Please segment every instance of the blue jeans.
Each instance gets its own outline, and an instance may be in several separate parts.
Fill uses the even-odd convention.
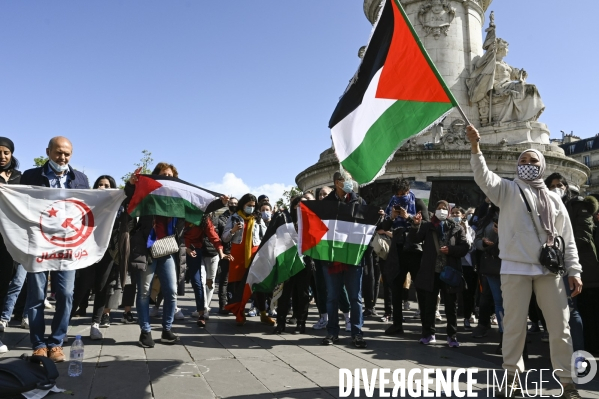
[[[329,274],[329,266],[328,262],[323,262],[323,272],[327,290],[327,305],[328,321],[327,330],[329,335],[338,336],[340,330],[338,313],[339,309],[339,299],[341,291],[344,285],[347,290],[350,304],[350,313],[351,333],[352,337],[362,334],[363,317],[362,308],[363,303],[361,294],[363,266],[348,266],[347,270],[339,273]]]
[[[15,274],[10,282],[4,304],[1,310],[0,320],[10,321],[14,307],[24,283],[27,276],[27,273],[23,266],[19,264]],[[24,312],[23,317],[27,317],[27,305],[23,312]]]
[[[34,350],[45,347],[51,348],[56,347],[61,347],[68,328],[72,304],[75,277],[76,271],[73,270],[69,271],[51,271],[52,282],[52,286],[55,291],[55,313],[51,325],[51,332],[47,340],[44,340],[45,327],[44,314],[44,303],[46,295],[48,280],[48,272],[27,273],[28,284],[27,299],[27,306],[30,325],[30,339]]]
[[[139,322],[142,332],[150,332],[151,330],[149,311],[149,299],[151,291],[152,282],[156,273],[159,280],[164,301],[163,310],[163,321],[162,319],[163,330],[170,330],[174,319],[176,305],[177,289],[177,280],[176,267],[173,255],[169,255],[161,258],[154,259],[152,263],[146,266],[146,270],[138,272],[138,292],[136,304],[137,308]]]
[[[577,297],[571,298],[571,291],[569,285],[568,276],[564,276],[563,278],[566,292],[568,300],[568,303],[570,314],[569,324],[570,328],[570,333],[572,338],[573,350],[575,351],[584,350],[584,339],[583,324],[582,319],[578,311],[577,301]]]
[[[200,312],[205,310],[205,304],[204,291],[203,284],[201,276],[202,262],[202,257],[199,252],[196,257],[193,257],[188,254],[186,258],[187,260],[187,266],[190,277],[191,284],[193,289],[196,303],[196,310]]]
[[[491,275],[493,276],[486,276],[493,298],[495,305],[495,312],[497,319],[500,332],[503,332],[503,318],[504,314],[503,301],[501,287],[501,281],[499,276]]]

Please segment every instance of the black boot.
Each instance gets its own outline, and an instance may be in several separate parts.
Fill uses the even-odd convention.
[[[278,324],[277,324],[273,332],[273,334],[283,334],[281,333],[285,332],[285,325],[284,323],[280,323]]]
[[[305,334],[305,324],[301,323],[298,323],[296,326],[295,331],[294,329],[294,334]]]

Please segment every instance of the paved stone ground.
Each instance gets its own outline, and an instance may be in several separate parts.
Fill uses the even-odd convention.
[[[445,343],[446,336],[438,334],[438,343],[430,347],[418,345],[419,322],[411,318],[413,311],[407,311],[406,335],[399,337],[386,337],[381,333],[389,325],[367,317],[364,332],[369,348],[359,350],[350,345],[349,333],[344,333],[339,345],[324,347],[319,344],[326,331],[308,328],[306,335],[271,335],[273,328],[261,324],[258,317],[250,318],[244,327],[236,327],[233,317],[212,315],[205,329],[200,329],[190,317],[176,322],[173,329],[181,338],[181,344],[170,346],[160,344],[160,319],[153,319],[153,336],[157,345],[152,349],[144,349],[138,346],[139,326],[120,324],[121,311],[114,311],[110,328],[103,329],[105,338],[101,341],[92,341],[88,338],[90,318],[74,318],[69,333],[71,341],[76,333],[84,336],[85,352],[84,371],[80,378],[67,377],[67,362],[58,365],[61,376],[56,384],[67,392],[49,396],[97,399],[104,398],[245,398],[249,399],[276,398],[339,398],[339,368],[364,368],[370,370],[375,368],[406,369],[429,367],[478,368],[478,398],[492,397],[486,390],[486,369],[498,369],[501,365],[501,357],[494,354],[498,334],[495,328],[486,339],[476,340],[460,328],[460,348],[450,350]],[[11,350],[3,356],[16,356],[30,351],[28,332],[11,325],[0,338]],[[548,344],[542,343],[539,335],[533,335],[529,345],[530,359],[527,364],[528,369],[550,368]],[[599,398],[599,377],[582,388],[581,393],[584,398]],[[192,295],[189,291],[184,298],[179,298],[179,304],[188,316],[194,309]],[[315,307],[311,305],[309,324],[315,323],[317,317]],[[550,389],[544,394],[558,394],[556,382],[547,384]],[[380,397],[377,389],[373,397]],[[362,389],[360,397],[367,397]]]

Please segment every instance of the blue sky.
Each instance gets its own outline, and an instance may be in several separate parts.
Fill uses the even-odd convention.
[[[140,159],[143,148],[151,151],[155,160],[175,163],[182,179],[228,193],[268,193],[272,198],[294,183],[295,175],[316,161],[320,153],[331,145],[327,123],[337,101],[358,66],[357,50],[368,41],[371,27],[363,14],[361,0],[251,1],[170,0],[46,1],[0,1],[0,134],[12,138],[23,169],[30,167],[35,156],[43,155],[49,138],[56,135],[68,136],[74,143],[73,165],[86,171],[90,178],[109,173],[119,180]],[[547,123],[555,138],[562,129],[586,137],[599,133],[599,127],[594,118],[598,108],[596,98],[599,87],[596,76],[596,17],[599,13],[598,0],[577,0],[573,6],[560,1],[495,0],[490,9],[495,10],[498,35],[511,43],[507,63],[527,70],[530,82],[537,85],[547,107],[541,121]]]

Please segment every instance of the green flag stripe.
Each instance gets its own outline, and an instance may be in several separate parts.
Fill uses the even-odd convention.
[[[293,246],[293,247],[278,255],[270,273],[262,282],[254,284],[251,288],[253,292],[272,292],[276,285],[281,283],[287,280],[302,270],[304,266],[298,255],[297,246]]]
[[[204,212],[192,203],[184,199],[178,197],[174,197],[155,195],[150,194],[145,197],[134,210],[130,215],[133,217],[148,215],[183,218],[187,221],[194,224],[199,225],[202,219]]]
[[[359,265],[364,253],[367,248],[367,245],[357,244],[353,244],[345,242],[322,240],[315,246],[303,252],[303,254],[319,260],[338,262],[351,265]]]
[[[369,129],[360,145],[345,159],[341,162],[344,168],[351,171],[354,179],[360,182],[371,182],[379,172],[381,168],[400,146],[404,142],[411,137],[420,133],[453,108],[452,103],[439,103],[408,101],[399,100],[389,107]]]

